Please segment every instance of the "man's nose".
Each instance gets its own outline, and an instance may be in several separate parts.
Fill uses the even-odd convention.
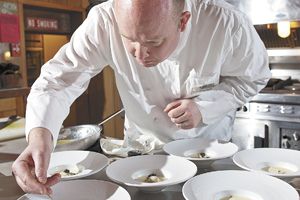
[[[147,58],[149,55],[148,48],[144,46],[139,43],[137,43],[135,51],[135,57],[139,60],[144,61],[146,57]]]

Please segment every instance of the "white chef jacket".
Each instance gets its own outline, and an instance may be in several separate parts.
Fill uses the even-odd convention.
[[[181,33],[179,44],[169,58],[154,67],[148,68],[142,66],[126,50],[118,29],[113,7],[113,0],[111,0],[93,8],[84,22],[74,33],[69,43],[63,46],[53,58],[43,66],[39,77],[33,85],[28,99],[26,117],[26,129],[27,137],[30,130],[35,127],[43,127],[49,129],[53,135],[55,145],[61,125],[69,112],[70,104],[87,89],[90,79],[101,71],[105,66],[110,65],[114,71],[118,90],[125,109],[125,129],[155,137],[158,143],[162,143],[177,139],[201,137],[229,140],[236,110],[262,89],[270,77],[267,54],[264,46],[249,19],[242,13],[223,1],[213,0],[185,0],[185,10],[191,11],[191,16],[185,31]],[[202,123],[195,128],[187,130],[178,129],[163,110],[172,101],[185,98],[194,98],[202,115]]]

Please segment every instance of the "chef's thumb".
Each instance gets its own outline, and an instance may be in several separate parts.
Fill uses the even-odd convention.
[[[45,184],[47,181],[47,170],[49,165],[50,155],[50,154],[39,152],[34,154],[33,155],[33,159],[35,167],[35,174],[37,178],[40,183]]]

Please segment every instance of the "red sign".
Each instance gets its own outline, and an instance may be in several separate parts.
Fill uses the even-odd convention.
[[[58,20],[54,19],[41,18],[27,17],[26,20],[27,29],[32,30],[58,30]]]
[[[14,14],[0,14],[0,42],[7,43],[18,43],[20,40],[20,36],[19,21],[18,16]]]
[[[12,43],[10,44],[11,56],[13,57],[17,57],[21,56],[21,52],[20,43]]]

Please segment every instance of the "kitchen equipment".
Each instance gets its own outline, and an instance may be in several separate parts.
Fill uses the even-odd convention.
[[[240,150],[258,147],[286,148],[289,149],[300,150],[300,89],[298,91],[300,79],[300,51],[296,49],[292,50],[268,50],[272,78],[266,87],[260,91],[260,93],[251,99],[248,103],[243,106],[247,109],[239,110],[237,113],[233,128],[232,142],[238,145]]]
[[[230,3],[239,9],[247,15],[251,19],[254,24],[265,24],[274,23],[282,21],[291,21],[300,20],[300,15],[299,11],[300,7],[300,4],[298,0],[253,0],[249,1],[231,0],[225,0],[229,3]]]
[[[272,85],[272,89],[275,90],[285,88],[286,86],[290,86],[293,85],[293,81],[292,81],[291,77],[288,78],[284,80],[281,80],[276,83]]]
[[[238,145],[240,149],[248,149],[256,147],[266,147],[283,148],[300,150],[300,94],[289,94],[261,93],[253,98],[250,102],[245,105],[247,107],[246,111],[238,111],[236,117],[234,124],[232,142]]]
[[[61,129],[58,138],[57,144],[54,151],[73,150],[84,150],[88,148],[92,145],[100,138],[100,134],[102,130],[102,126],[103,124],[111,119],[124,111],[124,109],[123,108],[108,117],[98,124],[96,125],[79,125]]]

